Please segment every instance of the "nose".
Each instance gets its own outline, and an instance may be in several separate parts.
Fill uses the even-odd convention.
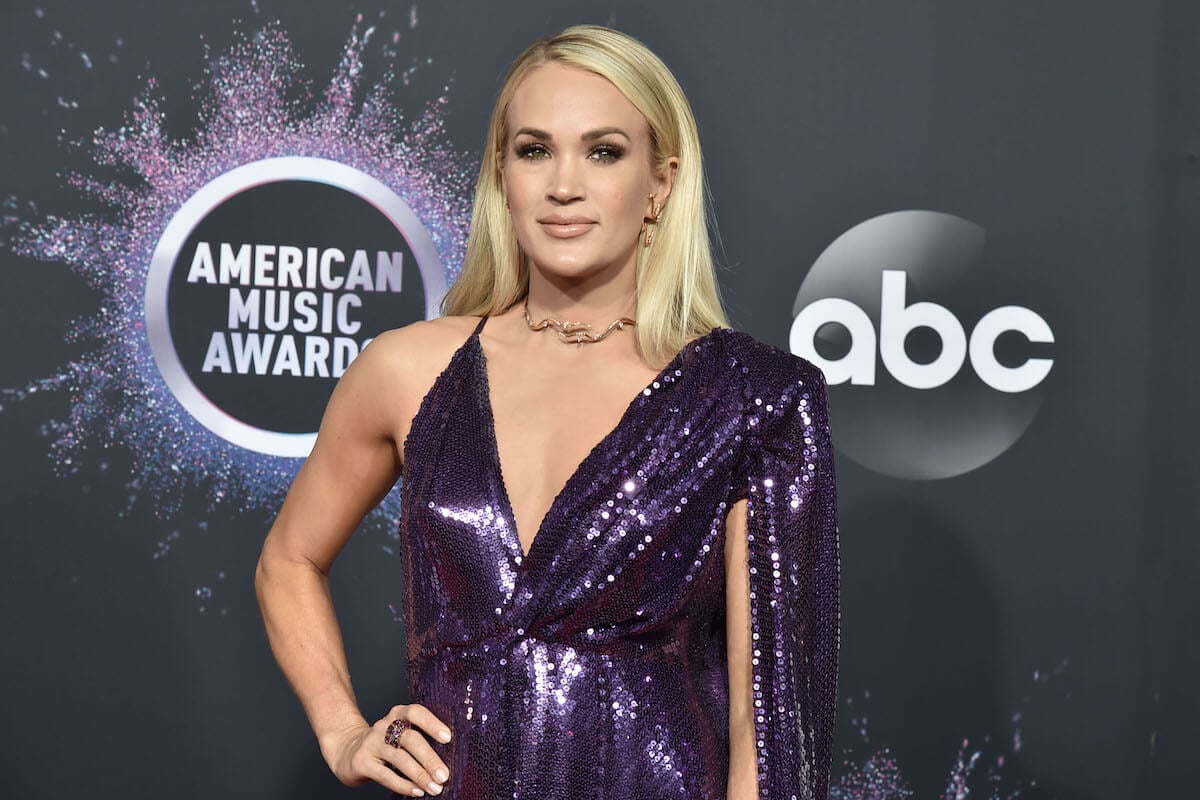
[[[560,157],[553,162],[553,168],[550,172],[550,182],[547,188],[547,196],[550,201],[557,204],[566,204],[582,199],[584,194],[580,166],[574,163],[572,159]]]

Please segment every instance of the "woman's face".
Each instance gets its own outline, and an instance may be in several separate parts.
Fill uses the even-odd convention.
[[[563,277],[584,278],[601,272],[635,268],[643,217],[649,212],[652,193],[657,203],[665,203],[674,173],[672,167],[657,176],[651,166],[651,148],[648,124],[640,112],[610,81],[593,73],[554,62],[535,68],[519,84],[508,107],[506,120],[509,138],[502,156],[502,184],[519,242],[533,264],[542,271]]]

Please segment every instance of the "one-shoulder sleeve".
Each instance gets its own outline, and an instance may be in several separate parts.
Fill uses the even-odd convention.
[[[783,371],[749,392],[744,453],[735,473],[732,499],[747,498],[752,677],[759,800],[824,800],[828,797],[836,704],[840,627],[840,568],[835,479],[824,376],[810,363],[789,354],[778,365]]]

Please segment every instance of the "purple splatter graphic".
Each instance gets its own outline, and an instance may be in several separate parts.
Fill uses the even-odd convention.
[[[450,147],[442,124],[448,86],[414,121],[406,121],[389,86],[409,83],[416,65],[398,68],[400,32],[379,37],[386,70],[380,82],[364,86],[364,56],[377,31],[358,17],[331,81],[318,97],[304,77],[304,69],[279,22],[271,22],[252,34],[239,34],[228,53],[206,56],[207,68],[195,94],[200,121],[187,141],[168,138],[162,97],[152,77],[117,130],[97,129],[88,145],[97,173],[130,176],[127,180],[107,182],[86,174],[70,173],[65,182],[86,197],[101,201],[109,213],[68,217],[24,213],[15,197],[5,201],[5,245],[17,254],[67,266],[101,295],[99,309],[67,330],[67,340],[90,346],[83,356],[24,386],[0,390],[0,406],[47,392],[65,392],[70,398],[69,416],[46,425],[58,474],[74,474],[88,455],[121,446],[131,452],[130,506],[144,496],[162,517],[176,514],[186,488],[201,491],[211,506],[228,504],[240,510],[276,509],[302,460],[260,454],[229,443],[195,421],[178,403],[157,369],[145,331],[144,297],[151,256],[168,221],[195,192],[230,169],[282,155],[330,159],[375,177],[406,201],[430,235],[451,282],[464,253],[475,159]],[[399,515],[395,491],[377,511],[377,520],[391,525]],[[415,6],[401,23],[405,29],[416,25]],[[153,555],[160,558],[171,548],[168,536]],[[22,54],[23,69],[39,69],[28,54]],[[92,58],[81,53],[83,68],[92,69]]]
[[[1022,698],[1022,710],[1011,714],[1009,736],[1004,739],[985,737],[981,742],[961,741],[954,762],[949,768],[944,788],[935,800],[966,800],[971,797],[989,800],[1016,800],[1037,787],[1037,781],[1032,779],[1025,781],[1005,775],[1005,768],[1022,749],[1022,732],[1027,712],[1033,709],[1037,695],[1044,695],[1053,681],[1060,679],[1070,666],[1065,658],[1051,670],[1034,670],[1032,674],[1033,691]],[[872,745],[866,709],[872,696],[867,690],[859,697],[844,698],[841,712],[855,733],[855,740],[848,744],[843,742],[840,769],[835,764],[835,777],[830,793],[831,800],[913,800],[916,796],[897,761],[888,748]]]

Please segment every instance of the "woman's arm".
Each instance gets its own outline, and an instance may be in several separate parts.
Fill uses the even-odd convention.
[[[731,777],[749,758],[759,786],[747,796],[764,800],[825,800],[829,794],[836,701],[840,630],[840,564],[835,473],[824,377],[815,366],[794,356],[782,355],[776,363],[758,363],[755,370],[765,378],[748,419],[750,436],[734,477],[731,499],[737,497],[727,521],[727,611],[731,715]],[[747,757],[733,749],[745,741],[743,696],[752,714],[754,753]]]
[[[748,554],[746,500],[742,499],[734,504],[727,516],[725,553],[726,575],[726,627],[729,693],[730,758],[726,800],[758,800],[758,792],[751,670],[751,620],[749,598]]]
[[[398,421],[405,404],[398,398],[396,348],[378,340],[363,351],[340,380],[328,404],[313,451],[300,470],[265,541],[254,580],[271,647],[280,666],[303,705],[327,762],[338,778],[349,785],[374,780],[404,794],[413,794],[413,786],[390,770],[381,758],[393,755],[382,748],[382,728],[376,732],[360,712],[352,687],[341,635],[330,596],[328,574],[336,557],[365,515],[387,494],[399,475]],[[433,773],[446,767],[421,737],[406,737],[405,746],[426,771],[412,776],[426,790]],[[399,713],[434,737],[447,727],[420,706],[397,708],[373,727],[379,728]],[[367,741],[377,732],[379,742]]]

